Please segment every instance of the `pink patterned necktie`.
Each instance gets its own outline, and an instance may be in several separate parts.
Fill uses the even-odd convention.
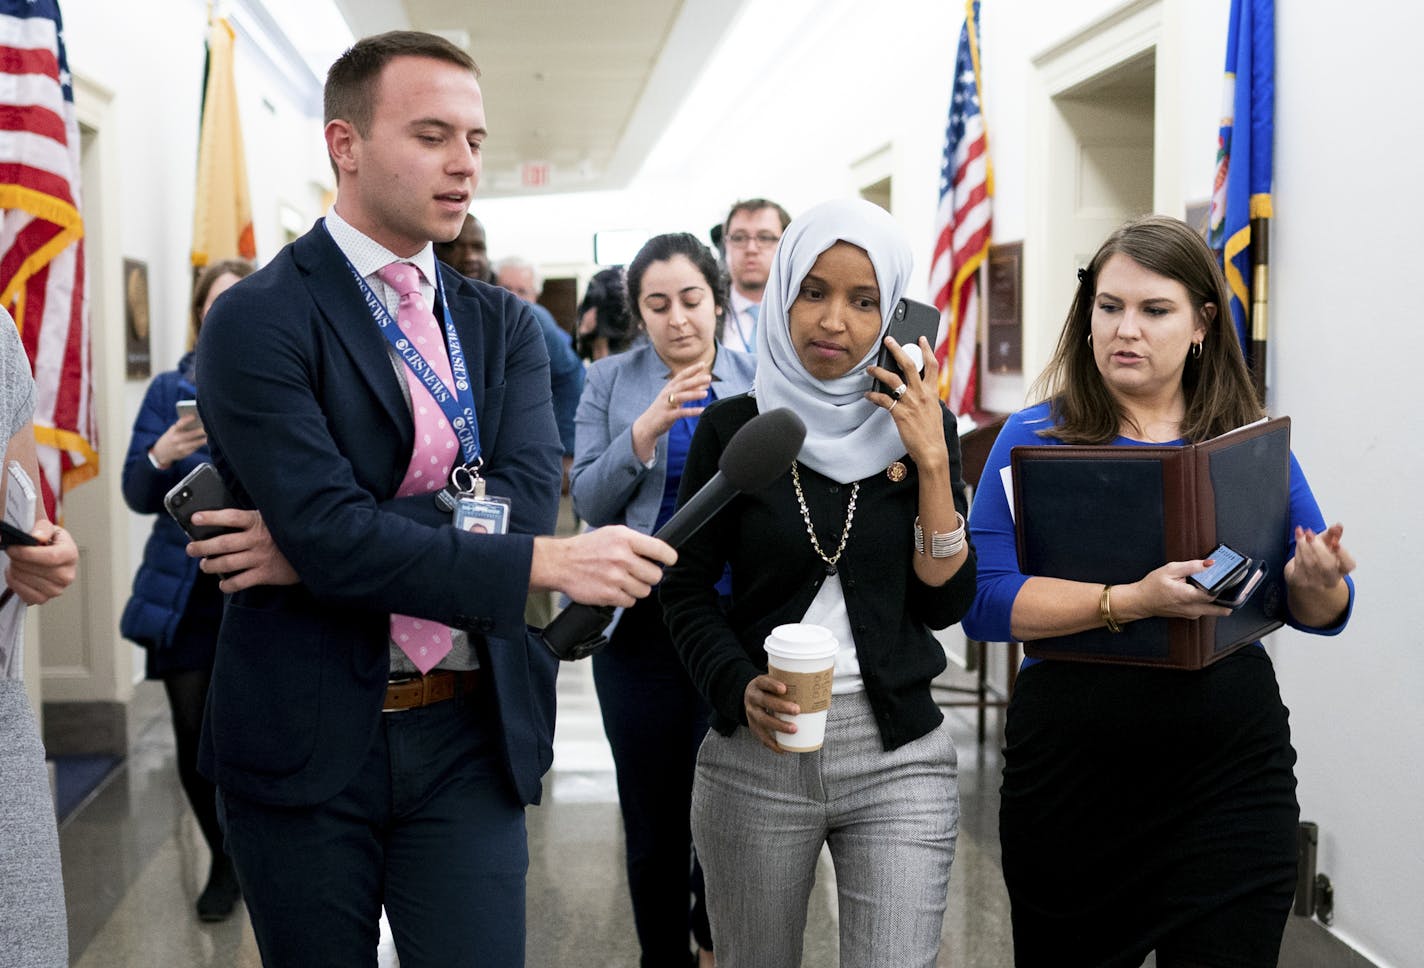
[[[413,450],[406,473],[397,491],[397,496],[432,493],[444,486],[459,452],[458,441],[444,414],[428,390],[409,367],[403,367],[412,403],[415,436]],[[411,341],[448,387],[454,386],[442,331],[420,291],[420,272],[413,264],[395,261],[378,272],[379,277],[400,295],[396,320],[404,336]],[[391,638],[424,675],[450,652],[452,645],[450,628],[432,621],[405,615],[391,615]]]

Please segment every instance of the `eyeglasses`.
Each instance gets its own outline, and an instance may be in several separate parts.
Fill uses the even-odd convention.
[[[726,242],[731,246],[738,248],[746,248],[754,241],[762,247],[773,247],[778,243],[780,236],[769,232],[759,232],[754,235],[739,231],[726,235]]]

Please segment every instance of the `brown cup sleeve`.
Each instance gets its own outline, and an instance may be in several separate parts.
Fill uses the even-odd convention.
[[[773,666],[768,669],[769,676],[787,685],[787,691],[783,698],[796,703],[803,714],[824,711],[830,707],[833,669],[829,667],[821,671],[809,673],[784,671]]]

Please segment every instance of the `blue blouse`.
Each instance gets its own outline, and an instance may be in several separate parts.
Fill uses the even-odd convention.
[[[654,530],[661,528],[672,516],[676,508],[679,487],[690,443],[698,423],[700,415],[677,419],[668,432],[667,464],[665,486]],[[683,402],[682,408],[706,408],[717,399],[710,385],[702,400]]]
[[[1018,570],[1015,528],[1002,476],[1003,468],[1009,465],[1011,449],[1016,446],[1062,444],[1056,438],[1039,436],[1037,431],[1050,427],[1049,403],[1044,402],[1011,415],[995,440],[971,503],[969,526],[978,559],[978,581],[976,599],[961,624],[967,636],[976,640],[996,642],[1013,640],[1010,628],[1013,605],[1022,587],[1029,577]],[[1295,553],[1295,525],[1321,533],[1326,529],[1324,518],[1294,454],[1290,455],[1290,514],[1293,525],[1284,539],[1287,562]],[[1304,626],[1287,613],[1286,624],[1312,634],[1337,635],[1348,622],[1353,607],[1355,591],[1352,579],[1348,575],[1349,603],[1340,621],[1328,629]],[[1113,445],[1132,446],[1143,443],[1119,436]],[[1025,659],[1025,667],[1038,660]]]

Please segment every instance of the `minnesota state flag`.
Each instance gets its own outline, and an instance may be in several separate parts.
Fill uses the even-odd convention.
[[[1274,0],[1233,0],[1228,31],[1224,100],[1208,238],[1212,248],[1222,253],[1223,267],[1231,292],[1231,310],[1243,349],[1256,372],[1265,360],[1251,360],[1252,341],[1263,351],[1265,333],[1265,292],[1252,289],[1264,289],[1266,263],[1264,222],[1257,222],[1257,238],[1253,238],[1252,221],[1272,218],[1272,193],[1274,80]]]

